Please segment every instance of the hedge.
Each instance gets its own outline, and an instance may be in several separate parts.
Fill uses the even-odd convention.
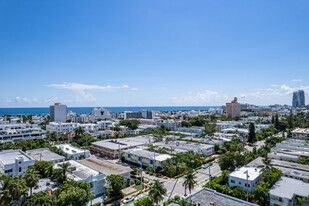
[[[104,205],[111,203],[117,200],[122,198],[124,196],[122,195],[117,195],[119,196],[115,196],[107,199],[102,202]]]

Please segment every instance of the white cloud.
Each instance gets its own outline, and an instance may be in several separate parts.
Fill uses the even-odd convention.
[[[294,82],[302,82],[302,80],[300,79],[294,79],[290,81]]]
[[[95,85],[87,84],[73,83],[65,82],[61,84],[50,84],[45,86],[59,89],[65,89],[73,91],[75,94],[76,102],[80,103],[83,102],[94,102],[96,101],[96,97],[92,94],[85,91],[87,90],[100,91],[110,91],[122,89],[126,89],[134,91],[138,90],[138,88],[131,88],[127,85],[117,86],[106,85],[108,86]]]
[[[220,95],[217,91],[205,90],[205,91],[194,94],[192,92],[188,92],[183,95],[179,97],[174,97],[172,98],[172,102],[178,105],[203,105],[220,105],[226,102],[228,99],[226,95]]]
[[[51,87],[61,89],[66,89],[74,91],[95,90],[104,90],[121,89],[125,89],[130,87],[127,85],[118,86],[114,86],[106,85],[108,86],[92,85],[76,83],[73,83],[65,82],[61,84],[51,84],[47,85],[47,87]]]

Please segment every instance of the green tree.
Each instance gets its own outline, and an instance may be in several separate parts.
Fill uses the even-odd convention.
[[[299,197],[298,196],[297,201],[299,205],[300,206],[302,206],[309,205],[309,196],[305,196],[303,197]]]
[[[31,188],[30,189],[30,196],[32,195],[32,191],[33,187],[35,187],[37,184],[40,178],[39,172],[33,169],[28,169],[24,177],[24,178],[26,182],[27,187]]]
[[[86,182],[84,182],[78,183],[74,181],[69,181],[71,182],[66,182],[58,188],[55,192],[55,193],[57,200],[57,206],[85,206],[94,196],[94,195],[90,193],[90,185]]]
[[[20,205],[20,198],[24,195],[26,195],[28,191],[28,186],[27,188],[26,183],[22,176],[15,176],[10,183],[10,186],[9,184],[8,189],[13,201],[15,202],[15,205]]]
[[[274,122],[274,125],[275,129],[279,131],[280,130],[279,125],[279,117],[277,112],[276,114]]]
[[[77,138],[81,137],[79,136],[83,134],[84,134],[85,131],[83,127],[79,126],[74,130],[74,132]]]
[[[256,138],[255,127],[254,123],[251,122],[249,125],[249,129],[248,142],[252,143],[256,142]]]
[[[217,128],[216,123],[211,123],[213,122],[206,121],[204,125],[204,133],[209,136],[213,136],[214,133],[217,132],[218,129]]]
[[[232,196],[243,200],[246,200],[247,196],[245,190],[239,187],[235,187],[232,191]]]
[[[2,186],[0,190],[0,201],[1,205],[10,205],[11,201],[12,201],[12,197],[10,192],[9,189],[10,183],[11,185],[12,178],[8,176],[3,175],[0,177],[1,183],[2,181]]]
[[[154,204],[153,200],[149,199],[151,198],[145,197],[147,198],[138,199],[134,204],[134,206],[154,206]]]
[[[256,199],[260,205],[269,205],[269,193],[268,195],[270,185],[268,184],[270,183],[261,182],[257,187],[253,189],[254,200],[255,199]]]
[[[273,165],[271,163],[271,159],[267,158],[269,157],[267,156],[261,161],[263,161],[263,165],[258,166],[259,168],[263,168],[261,170],[262,173],[269,172],[272,168]]]
[[[188,127],[188,128],[192,127],[191,123],[190,122],[182,121],[181,124],[182,127]]]
[[[185,197],[186,195],[186,191],[188,188],[191,195],[191,192],[194,188],[195,183],[196,184],[195,178],[196,178],[194,174],[192,173],[194,172],[191,172],[187,173],[184,179],[185,179],[183,183],[183,185],[185,188]]]
[[[164,196],[165,196],[167,191],[163,184],[163,182],[159,182],[157,179],[154,183],[152,188],[150,189],[149,194],[150,199],[154,201],[156,204],[157,206],[161,200],[162,201]]]
[[[60,164],[59,165],[59,169],[55,169],[54,171],[54,175],[58,181],[58,182],[62,183],[67,180],[67,175],[68,173],[72,173],[76,168],[70,166],[72,165],[68,162]]]
[[[32,168],[37,171],[38,171],[38,172],[42,178],[51,177],[53,172],[53,164],[52,162],[44,161],[36,161],[34,165],[30,167]]]
[[[125,181],[124,177],[117,175],[109,175],[106,179],[110,187],[109,189],[108,196],[112,197],[113,196],[121,195],[121,190],[125,188],[126,186],[126,179]]]
[[[59,139],[56,132],[48,132],[46,135],[48,140],[51,141],[59,141]]]
[[[141,123],[137,120],[122,120],[118,123],[123,126],[127,126],[129,129],[134,130],[138,128],[138,125]]]
[[[47,194],[49,193],[45,191],[42,191],[34,194],[28,199],[26,201],[23,205],[24,206],[54,206],[56,201],[55,197],[51,195]]]

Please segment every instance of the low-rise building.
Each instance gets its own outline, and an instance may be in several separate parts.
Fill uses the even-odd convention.
[[[260,171],[261,169],[254,167],[253,167],[244,166],[238,169],[237,169],[229,175],[228,182],[230,188],[236,187],[240,187],[244,189],[246,192],[247,190],[251,193],[252,193],[254,188],[258,185],[261,179],[262,174]]]
[[[90,151],[85,149],[76,148],[69,144],[61,144],[59,145],[55,145],[55,146],[63,151],[67,156],[67,158],[72,158],[74,160],[78,160],[82,157],[80,156],[84,156],[84,158],[89,158],[90,156]]]
[[[5,150],[1,152],[0,153],[0,173],[9,176],[13,177],[14,176],[25,175],[25,174],[27,170],[30,166],[34,165],[35,161],[32,157],[20,150]]]
[[[158,168],[158,167],[162,167],[162,164],[167,160],[173,157],[167,154],[162,154],[145,150],[141,149],[128,149],[130,150],[125,150],[123,156],[127,161],[142,165],[147,167],[148,166]]]
[[[25,123],[20,123],[22,124],[8,124],[0,125],[0,144],[9,142],[13,142],[22,139],[27,140],[42,139],[46,138],[46,131],[42,130],[38,125]]]
[[[309,166],[307,165],[300,164],[291,162],[273,159],[272,158],[271,163],[275,169],[276,168],[282,171],[284,176],[298,180],[300,180],[304,182],[309,183]],[[258,167],[264,165],[262,157],[259,157],[249,163],[247,166],[254,167]]]
[[[69,123],[55,122],[51,122],[47,125],[46,126],[46,130],[50,132],[56,132],[57,134],[64,133],[73,133],[76,128],[78,127],[78,123],[71,123],[73,122]]]
[[[213,145],[197,143],[193,142],[181,141],[166,141],[164,142],[160,142],[153,144],[161,147],[174,148],[177,153],[177,151],[181,152],[192,151],[196,153],[202,154],[207,157],[212,155],[215,154],[215,146]]]
[[[67,178],[79,182],[85,182],[85,181],[90,184],[90,192],[97,196],[98,195],[103,194],[105,193],[106,183],[106,175],[101,173],[98,171],[83,164],[73,160],[69,160],[64,163],[70,163],[70,167],[72,167],[76,169],[71,173],[67,173]],[[54,166],[54,168],[59,168],[62,163],[59,163]]]
[[[254,204],[246,201],[227,195],[217,192],[214,190],[208,188],[204,188],[186,197],[185,199],[190,200],[194,203],[203,206],[257,206]]]
[[[151,135],[144,135],[142,136],[134,137],[119,139],[112,139],[104,140],[92,143],[92,152],[93,152],[102,156],[108,157],[111,158],[119,158],[119,154],[121,156],[124,150],[129,149],[135,148],[140,146],[144,146],[149,144],[154,141],[153,136]]]
[[[271,188],[269,192],[270,204],[270,206],[290,206],[299,205],[297,199],[299,197],[309,196],[309,184],[301,181],[290,178],[285,177],[281,177]]]
[[[309,138],[309,128],[298,128],[296,129],[291,132],[292,136],[292,138],[297,139],[301,139],[308,140]]]
[[[130,179],[130,172],[133,170],[129,167],[126,167],[107,160],[96,158],[89,158],[87,159],[79,160],[79,162],[98,171],[107,176],[114,174],[115,175],[119,175],[125,178],[126,179]]]
[[[34,159],[38,161],[46,161],[56,163],[64,162],[65,161],[65,157],[57,154],[51,151],[47,148],[39,148],[41,149],[27,150],[26,153]]]

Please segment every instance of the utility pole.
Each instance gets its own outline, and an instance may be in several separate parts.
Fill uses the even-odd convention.
[[[141,160],[141,192],[143,189],[143,178],[142,173],[143,169],[142,166],[142,158]]]
[[[154,174],[156,172],[155,165],[156,162],[155,157],[155,149],[154,151],[154,165],[153,163],[154,169]]]
[[[246,187],[247,197],[247,203],[248,201],[248,181],[249,175],[248,174],[248,170],[247,170],[243,173],[246,174],[246,179],[247,183]]]

